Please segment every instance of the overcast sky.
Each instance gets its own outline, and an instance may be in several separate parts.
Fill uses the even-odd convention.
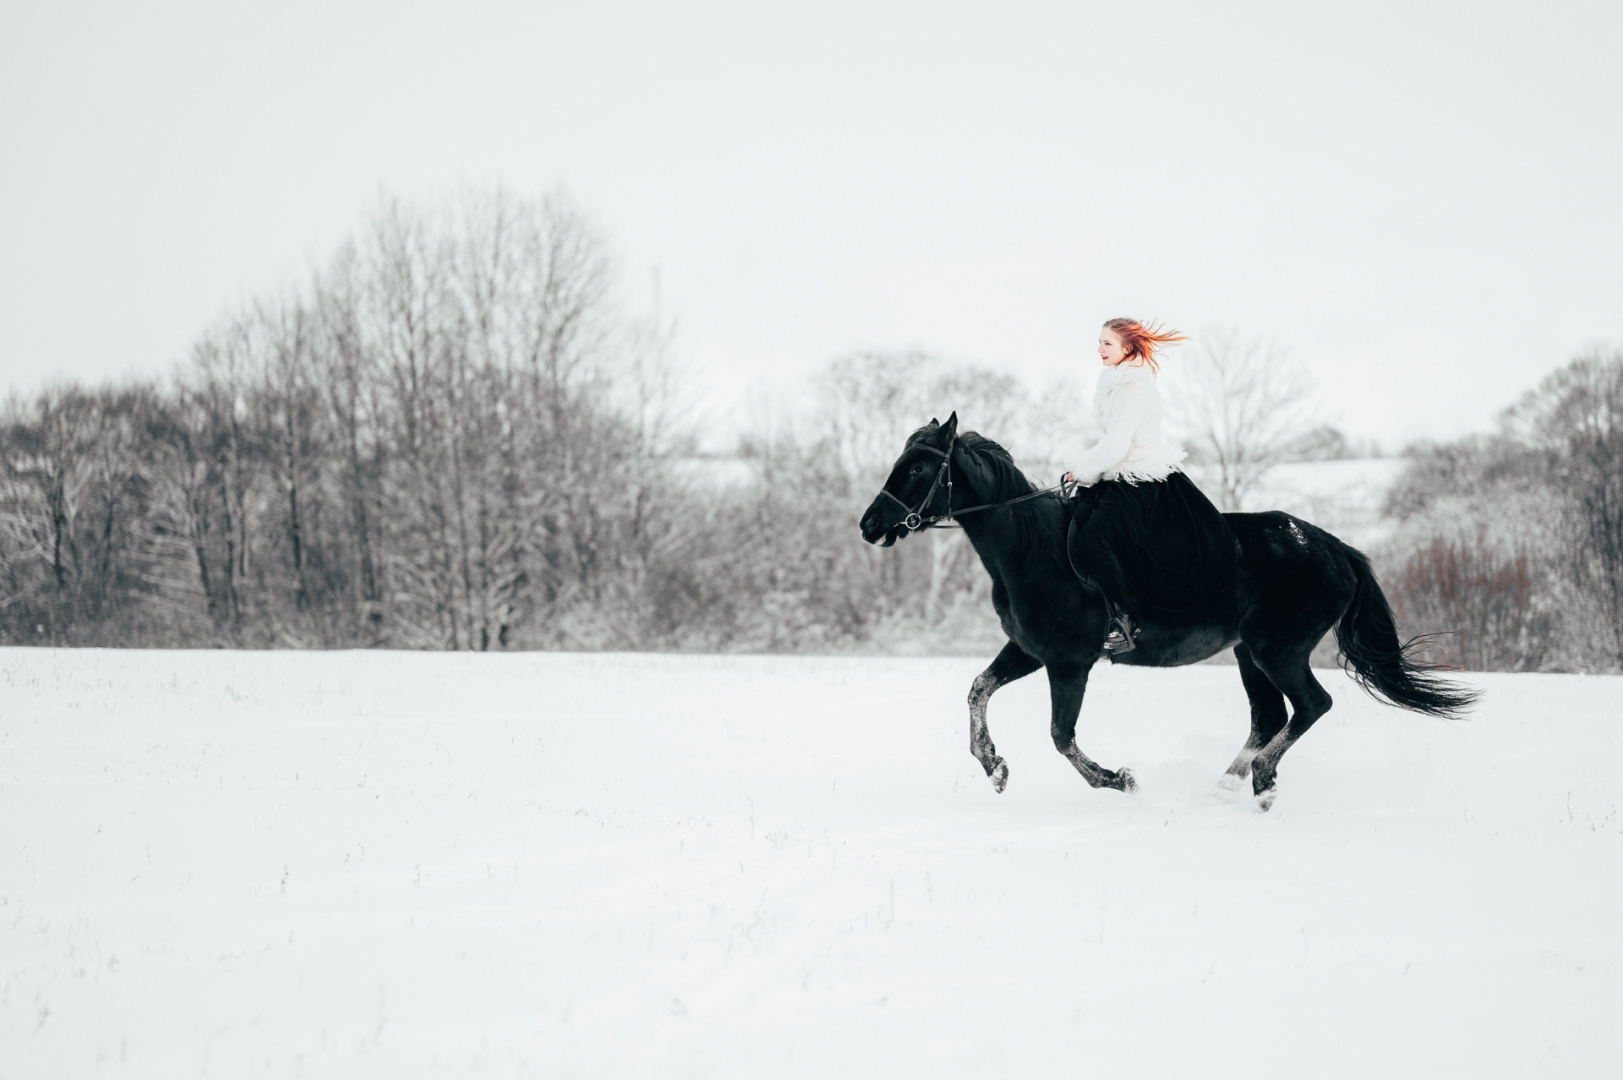
[[[1487,428],[1497,410],[1589,342],[1623,342],[1623,3],[1089,4],[361,4],[28,4],[0,0],[0,385],[31,391],[47,380],[166,373],[225,305],[299,278],[352,228],[383,188],[413,197],[491,181],[536,192],[562,183],[614,238],[628,295],[642,303],[657,266],[664,309],[679,319],[679,348],[722,398],[760,378],[792,378],[847,348],[918,347],[1042,380],[1059,371],[1092,382],[1097,324],[1115,314],[1158,318],[1192,332],[1223,323],[1275,338],[1317,373],[1327,403],[1351,432],[1395,440]]]

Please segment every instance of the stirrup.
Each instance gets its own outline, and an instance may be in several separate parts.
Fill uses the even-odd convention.
[[[1112,612],[1112,622],[1103,644],[1104,651],[1109,654],[1116,655],[1127,653],[1136,648],[1136,638],[1138,631],[1127,612],[1117,610]]]

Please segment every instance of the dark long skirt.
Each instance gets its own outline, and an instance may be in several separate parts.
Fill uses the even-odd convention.
[[[1222,515],[1185,474],[1175,471],[1165,481],[1148,482],[1102,481],[1080,491],[1070,540],[1072,561],[1079,574],[1097,584],[1113,601],[1138,618],[1176,624],[1197,618],[1225,590],[1233,589],[1237,557],[1235,539]]]

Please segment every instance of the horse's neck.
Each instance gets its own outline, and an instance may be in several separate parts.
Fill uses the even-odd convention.
[[[973,505],[991,504],[1008,501],[1031,493],[1036,488],[1016,465],[1011,462],[1005,464],[982,451],[959,444],[956,454],[974,465],[978,473],[987,479],[971,480],[962,462],[954,461],[953,475],[957,483],[966,487],[966,492],[974,495]],[[972,505],[966,498],[962,505]]]
[[[1017,551],[1020,545],[1021,530],[1014,514],[1000,512],[996,509],[985,509],[957,519],[971,544],[989,569],[1001,556]],[[954,468],[954,479],[964,490],[955,501],[957,505],[964,507],[1003,503],[1029,494],[1034,488],[1017,467],[1011,465],[1006,468],[984,467],[977,470],[983,476],[995,478],[992,482],[972,482],[962,468]],[[962,449],[961,453],[972,455],[978,451]]]

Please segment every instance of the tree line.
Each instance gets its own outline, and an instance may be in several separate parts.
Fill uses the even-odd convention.
[[[1387,578],[1394,583],[1400,618],[1413,630],[1440,634],[1435,643],[1441,655],[1462,667],[1479,670],[1623,671],[1623,349],[1594,347],[1550,375],[1503,414],[1495,433],[1409,448],[1410,466],[1389,496],[1387,511],[1400,525],[1382,553]]]
[[[758,407],[732,461],[699,458],[669,326],[625,303],[605,235],[568,199],[476,190],[433,205],[384,199],[308,282],[238,305],[201,333],[172,378],[120,386],[57,386],[7,404],[0,418],[0,643],[176,647],[993,652],[1001,643],[984,573],[960,534],[937,531],[882,551],[861,543],[855,524],[911,429],[956,407],[966,425],[1005,442],[1034,481],[1047,484],[1094,434],[1079,379],[1031,389],[1005,373],[909,353],[849,353],[816,374],[811,410]],[[1623,647],[1623,355],[1596,351],[1556,374],[1507,415],[1497,435],[1416,449],[1386,508],[1397,529],[1374,555],[1406,628],[1437,633],[1444,658],[1471,668],[1618,670]],[[1346,441],[1313,412],[1308,386],[1273,349],[1240,334],[1208,334],[1171,385],[1173,414],[1216,499],[1234,509],[1279,462],[1334,455]]]
[[[4,632],[8,641],[265,646],[391,645],[404,647],[491,648],[526,641],[585,598],[600,599],[620,588],[626,564],[652,562],[670,534],[658,486],[639,482],[638,466],[659,453],[657,424],[610,374],[608,358],[635,377],[649,345],[615,312],[605,243],[582,214],[559,197],[529,202],[498,193],[468,197],[432,210],[387,201],[306,287],[243,305],[203,333],[172,383],[96,389],[57,387],[7,409],[1,546],[7,594]]]
[[[238,306],[201,334],[173,379],[122,386],[58,386],[8,403],[0,420],[0,642],[8,644],[279,647],[743,649],[834,648],[868,634],[889,591],[908,588],[908,576],[855,544],[851,463],[825,443],[762,435],[745,441],[753,483],[718,484],[690,461],[667,325],[629,311],[618,291],[610,248],[590,219],[562,195],[528,201],[499,191],[466,193],[437,206],[385,200],[308,284]]]

